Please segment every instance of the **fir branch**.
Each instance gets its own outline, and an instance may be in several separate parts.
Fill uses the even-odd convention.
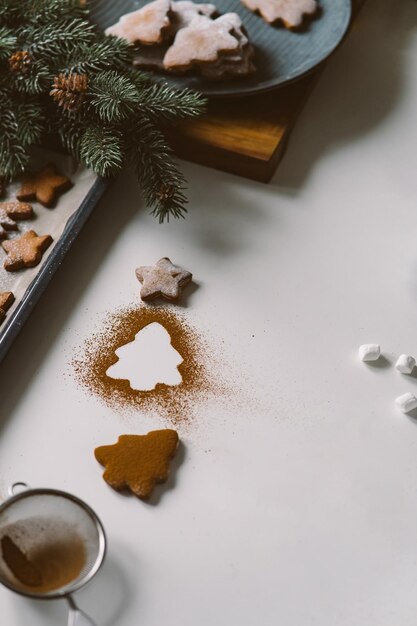
[[[118,122],[133,114],[139,102],[139,97],[138,92],[134,84],[125,76],[115,71],[111,70],[98,73],[90,83],[89,92],[91,108],[98,116],[102,120],[106,122]]]
[[[10,25],[15,23],[18,19],[20,17],[22,8],[20,3],[15,0],[0,0],[0,25]]]
[[[138,120],[134,137],[136,147],[132,147],[135,170],[138,179],[147,205],[152,209],[151,213],[158,218],[160,223],[168,221],[170,216],[177,218],[184,217],[187,210],[185,206],[187,200],[184,194],[185,186],[185,178],[179,170],[173,160],[173,153],[162,134],[149,119],[144,118]]]
[[[8,59],[14,50],[17,42],[17,36],[13,35],[13,31],[9,28],[5,26],[0,26],[0,61],[4,61]]]
[[[147,73],[134,70],[130,65],[133,48],[124,40],[98,32],[87,17],[87,0],[0,0],[0,178],[11,179],[24,171],[28,164],[30,147],[50,135],[58,135],[64,148],[85,165],[101,176],[108,176],[118,172],[125,165],[133,166],[147,202],[160,221],[173,217],[182,217],[186,211],[185,181],[173,160],[173,154],[159,127],[176,119],[194,117],[203,111],[203,99],[193,92],[173,90]]]
[[[90,45],[82,43],[68,53],[63,61],[62,66],[57,73],[85,73],[104,70],[110,66],[122,68],[130,59],[131,55],[131,47],[125,40],[114,37],[104,37],[104,38]]]
[[[122,168],[123,162],[122,138],[120,134],[117,130],[100,126],[92,126],[85,130],[84,134],[80,142],[80,157],[82,161],[86,166],[92,168],[99,176],[106,177],[116,173]]]
[[[14,109],[11,113],[14,120],[14,125],[16,129],[15,133],[15,137],[22,147],[26,148],[36,143],[40,140],[45,124],[42,112],[42,106],[33,102],[23,102],[16,105]]]
[[[205,99],[198,94],[187,89],[179,90],[174,90],[165,84],[155,84],[143,89],[140,95],[140,107],[143,107],[147,114],[154,118],[163,118],[167,120],[197,117],[203,113],[205,106]]]
[[[41,55],[45,56],[60,55],[65,55],[70,50],[81,43],[87,43],[93,41],[94,37],[94,30],[93,25],[80,18],[76,18],[62,23],[50,22],[46,24],[34,25],[33,24],[22,31],[22,37],[27,45],[24,49],[27,49],[31,56]]]
[[[31,95],[39,95],[45,91],[51,83],[52,79],[52,76],[48,68],[39,61],[37,61],[32,63],[27,75],[20,75],[14,76],[11,78],[18,93]]]
[[[66,18],[70,19],[76,17],[85,19],[88,15],[86,3],[83,4],[80,0],[31,0],[25,8],[27,16],[33,23],[46,23],[59,20]]]

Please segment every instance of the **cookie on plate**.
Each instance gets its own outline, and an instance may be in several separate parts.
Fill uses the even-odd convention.
[[[190,24],[193,19],[198,16],[214,17],[218,13],[215,5],[207,3],[196,3],[191,0],[179,0],[177,1],[171,1],[169,14],[170,26],[164,33],[164,40],[161,44],[149,46],[139,46],[133,62],[134,66],[144,69],[164,70],[163,59],[177,32],[182,28]]]
[[[266,22],[270,24],[274,24],[278,22],[282,23],[287,29],[297,29],[302,26],[305,16],[311,17],[318,11],[318,4],[316,0],[241,0],[243,4],[253,11],[259,13]]]
[[[168,33],[171,26],[170,13],[170,0],[154,0],[138,10],[121,16],[118,22],[106,29],[106,35],[114,35],[124,39],[133,44],[152,45],[157,45],[162,43]]]
[[[237,20],[241,23],[237,14],[225,14],[213,20],[205,16],[195,17],[190,24],[178,32],[172,45],[167,51],[163,60],[163,66],[168,71],[176,73],[183,73],[193,69],[200,69],[205,66],[219,64],[220,60],[229,56],[236,55],[241,52],[241,46],[238,38],[234,32]],[[229,15],[234,15],[237,19],[231,19]]]

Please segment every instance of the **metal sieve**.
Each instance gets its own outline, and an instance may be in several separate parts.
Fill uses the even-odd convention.
[[[14,483],[9,490],[10,498],[0,505],[0,582],[14,592],[35,599],[66,599],[69,605],[69,613],[68,626],[94,626],[94,622],[76,606],[71,594],[83,588],[97,573],[103,562],[106,550],[106,538],[103,526],[96,514],[86,503],[69,493],[52,489],[32,489],[25,483]]]

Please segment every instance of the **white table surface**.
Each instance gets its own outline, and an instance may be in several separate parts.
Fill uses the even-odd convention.
[[[65,489],[85,499],[101,516],[109,537],[109,557],[97,581],[77,596],[81,606],[92,614],[99,626],[276,626],[416,625],[417,594],[417,421],[398,412],[393,399],[404,391],[417,391],[417,378],[400,376],[392,366],[398,353],[417,354],[417,5],[415,0],[368,0],[348,40],[332,59],[299,120],[285,159],[269,186],[183,163],[189,182],[190,211],[187,219],[161,226],[145,211],[132,178],[122,177],[103,199],[0,369],[1,409],[0,466],[1,496],[13,480]],[[229,405],[211,398],[190,428],[180,432],[186,451],[171,488],[163,490],[156,506],[120,496],[105,484],[92,452],[96,445],[113,443],[121,433],[143,433],[167,424],[140,412],[131,418],[106,407],[73,382],[69,362],[76,348],[107,311],[136,300],[139,287],[132,270],[166,255],[192,271],[200,287],[188,298],[186,313],[202,329],[214,347],[224,341],[218,375],[236,377],[236,400]],[[0,589],[1,623],[10,626],[45,626],[66,624],[63,602],[34,602]],[[380,342],[390,367],[373,368],[357,362],[357,347],[363,342]]]

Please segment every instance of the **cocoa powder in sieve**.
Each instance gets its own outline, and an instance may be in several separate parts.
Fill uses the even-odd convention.
[[[7,534],[3,535],[1,541],[2,558],[22,589],[38,593],[47,593],[61,588],[75,580],[80,574],[86,563],[86,555],[83,541],[73,530],[69,525],[62,521],[51,520],[43,522],[41,527],[46,529],[45,537],[35,531],[39,528],[39,520],[35,520],[34,527],[29,520],[11,526]],[[56,531],[59,524],[61,538],[56,537]],[[27,539],[35,533],[36,539],[32,545],[32,540]],[[50,525],[51,530],[48,534],[48,525]],[[49,538],[50,532],[54,533]]]
[[[221,387],[210,374],[208,366],[209,348],[199,332],[193,326],[178,307],[167,305],[134,305],[109,314],[102,329],[87,340],[82,349],[83,353],[75,357],[72,362],[78,381],[92,393],[99,397],[112,409],[135,409],[158,414],[175,426],[186,423],[191,419],[197,401],[210,394],[221,395]],[[183,361],[178,367],[182,377],[181,385],[173,386],[159,384],[151,391],[139,391],[131,388],[128,380],[113,379],[106,375],[108,368],[118,361],[116,350],[126,344],[133,341],[137,333],[153,321],[161,324],[170,334],[172,347],[182,356]]]

